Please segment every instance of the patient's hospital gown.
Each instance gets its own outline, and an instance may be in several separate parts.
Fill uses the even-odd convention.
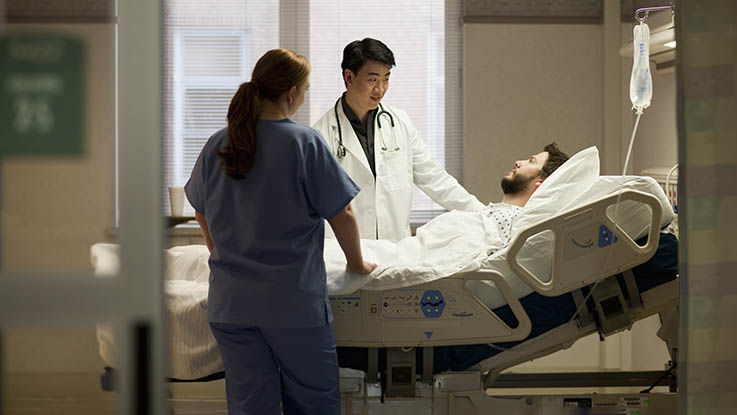
[[[499,203],[491,203],[484,208],[484,213],[491,218],[494,224],[496,225],[499,236],[502,242],[502,248],[507,246],[510,241],[513,222],[522,211],[522,207],[512,205],[502,202]],[[499,249],[491,249],[489,255],[493,255]]]

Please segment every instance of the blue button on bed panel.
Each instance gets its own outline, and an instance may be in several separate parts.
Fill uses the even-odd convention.
[[[599,232],[598,245],[601,248],[605,247],[617,242],[617,238],[609,228],[602,224],[599,228]]]
[[[446,304],[441,291],[437,290],[426,290],[422,295],[420,302],[420,307],[426,318],[439,318],[442,314]]]

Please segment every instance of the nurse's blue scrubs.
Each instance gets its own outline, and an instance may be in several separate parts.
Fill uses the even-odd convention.
[[[285,414],[339,414],[338,369],[331,312],[327,294],[325,267],[323,257],[324,219],[334,216],[347,206],[360,190],[339,165],[317,131],[287,119],[277,121],[259,120],[257,126],[257,152],[252,170],[240,181],[227,176],[215,151],[227,145],[226,129],[216,132],[207,142],[198,158],[185,189],[188,200],[197,211],[205,216],[214,246],[209,261],[211,273],[208,300],[208,318],[224,362],[229,414],[280,414],[280,400]]]

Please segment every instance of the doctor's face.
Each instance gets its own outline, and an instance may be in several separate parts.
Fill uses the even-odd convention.
[[[516,160],[514,169],[510,170],[503,178],[501,182],[501,186],[504,194],[514,194],[526,190],[528,186],[541,176],[543,167],[548,158],[548,153],[545,151],[531,156],[526,160]]]
[[[363,112],[375,109],[383,98],[388,89],[391,67],[383,63],[377,61],[369,60],[355,73],[348,69],[344,70],[344,78],[347,88],[347,95],[350,95],[349,100],[359,106],[359,108],[352,108],[354,111]]]

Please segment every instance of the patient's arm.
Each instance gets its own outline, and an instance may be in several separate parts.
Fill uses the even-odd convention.
[[[209,232],[206,219],[204,215],[197,211],[195,211],[195,218],[199,225],[203,233],[204,238],[209,251],[212,252],[213,247],[213,243]]]
[[[362,255],[358,227],[354,214],[349,204],[336,215],[328,219],[328,221],[334,232],[337,240],[346,257],[347,263],[347,269],[352,272],[363,274],[368,274],[376,268],[375,264],[369,263],[364,261]]]

